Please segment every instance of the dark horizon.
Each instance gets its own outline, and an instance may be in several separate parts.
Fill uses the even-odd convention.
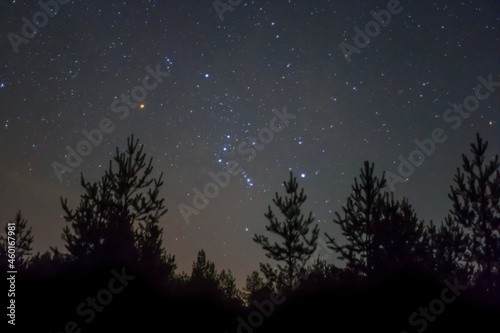
[[[397,200],[386,188],[388,180],[385,174],[375,173],[375,164],[366,161],[353,185],[351,194],[333,222],[343,231],[344,239],[325,233],[329,255],[318,256],[319,229],[311,214],[303,210],[307,197],[292,171],[268,207],[266,233],[252,238],[271,260],[272,264],[260,263],[260,270],[247,275],[245,289],[238,288],[231,270],[221,269],[203,250],[199,251],[190,273],[176,271],[176,260],[163,246],[160,219],[166,212],[163,199],[158,194],[163,183],[162,176],[154,177],[152,160],[147,158],[139,139],[129,136],[125,150],[117,150],[108,170],[98,183],[81,180],[85,194],[77,207],[71,207],[63,197],[61,203],[68,224],[62,235],[68,255],[53,248],[45,253],[31,253],[33,241],[36,235],[20,211],[3,229],[9,238],[0,237],[0,267],[7,273],[8,299],[7,316],[11,328],[31,329],[35,321],[38,329],[44,330],[62,327],[65,332],[79,332],[88,327],[95,331],[117,328],[142,330],[157,327],[167,315],[169,326],[252,332],[275,332],[279,327],[290,329],[324,327],[324,315],[330,311],[340,314],[340,322],[352,329],[374,327],[392,330],[408,327],[419,332],[458,328],[490,329],[500,312],[500,279],[498,261],[500,257],[500,170],[499,155],[487,160],[488,143],[477,133],[469,154],[464,154],[463,163],[457,170],[449,192],[454,207],[442,225],[425,225],[407,199]],[[329,261],[334,254],[346,262],[345,267],[338,267]],[[387,321],[384,308],[398,304]],[[195,320],[185,323],[186,309]]]

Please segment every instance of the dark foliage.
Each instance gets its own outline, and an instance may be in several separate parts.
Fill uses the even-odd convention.
[[[484,143],[481,137],[477,133],[476,142],[471,144],[472,160],[463,153],[462,158],[463,162],[462,169],[458,168],[454,180],[454,185],[450,187],[449,197],[453,203],[453,207],[445,221],[447,225],[459,224],[469,236],[464,258],[474,270],[473,282],[478,289],[484,292],[500,294],[500,175],[498,154],[488,162],[486,154],[488,143]]]
[[[328,240],[329,247],[339,254],[339,259],[346,261],[346,269],[351,271],[353,276],[360,277],[376,278],[410,267],[418,267],[422,269],[430,269],[429,264],[431,256],[430,241],[430,234],[425,228],[423,221],[419,221],[412,207],[405,197],[401,202],[395,201],[393,195],[383,192],[386,185],[385,173],[383,173],[380,179],[374,175],[374,164],[365,161],[360,177],[360,181],[356,178],[352,187],[352,192],[343,208],[343,216],[337,213],[334,221],[340,228],[345,239],[344,244],[326,233]]]
[[[470,161],[464,154],[462,170],[458,169],[449,197],[454,205],[440,226],[419,220],[408,199],[395,200],[392,193],[385,193],[385,176],[374,177],[374,165],[366,162],[341,215],[337,213],[334,222],[341,228],[345,241],[327,235],[330,247],[347,263],[343,269],[319,258],[311,263],[318,239],[318,226],[310,229],[313,223],[312,212],[307,219],[300,212],[306,198],[292,174],[285,184],[286,196],[272,200],[285,220],[280,223],[269,206],[267,231],[283,239],[283,243],[271,243],[267,236],[255,235],[254,240],[262,246],[268,257],[284,264],[274,271],[270,265],[260,265],[265,278],[255,271],[246,278],[245,294],[239,291],[230,270],[217,271],[214,263],[208,260],[204,250],[199,251],[190,275],[175,273],[175,259],[164,251],[159,220],[167,211],[159,194],[162,178],[152,178],[151,160],[147,164],[142,146],[131,138],[124,153],[118,151],[114,159],[117,169],[111,163],[101,181],[92,184],[81,178],[85,192],[77,209],[70,210],[66,201],[61,200],[69,225],[64,230],[67,253],[61,253],[56,247],[42,254],[32,255],[33,234],[19,211],[15,219],[17,248],[16,259],[20,269],[16,282],[16,328],[24,332],[111,332],[186,331],[233,332],[322,331],[326,328],[352,332],[376,331],[395,332],[446,332],[450,331],[497,332],[500,312],[499,270],[500,260],[500,184],[498,156],[486,163],[486,145],[478,135],[476,143],[471,145],[473,157]],[[5,267],[8,250],[7,238],[0,237],[0,259]]]
[[[127,139],[127,147],[125,152],[120,152],[117,148],[115,157],[99,182],[94,183],[86,182],[81,174],[81,185],[85,191],[76,210],[69,209],[67,200],[61,199],[66,221],[71,224],[65,227],[62,237],[65,242],[71,258],[90,265],[113,263],[114,264],[139,265],[146,270],[155,272],[155,279],[168,279],[172,277],[176,266],[174,257],[166,254],[162,244],[162,230],[159,226],[159,220],[167,211],[164,205],[164,199],[159,199],[159,192],[163,183],[162,179],[163,173],[157,178],[152,178],[152,157],[146,162],[146,155],[143,151],[143,147],[133,136]]]
[[[4,231],[5,235],[0,235],[0,265],[2,268],[6,267],[10,260],[17,269],[25,269],[29,264],[33,248],[34,237],[32,233],[32,227],[28,227],[28,221],[22,217],[21,211],[18,211],[14,220],[5,224]],[[9,242],[12,246],[10,247],[15,251],[9,255]],[[15,245],[11,244],[15,241]]]
[[[301,207],[307,198],[303,189],[299,192],[297,180],[290,171],[290,180],[283,183],[286,191],[287,197],[280,197],[277,192],[273,202],[285,219],[281,223],[277,218],[269,205],[268,212],[264,215],[269,221],[269,225],[266,225],[266,230],[282,239],[281,243],[275,242],[272,244],[267,236],[261,235],[254,235],[253,239],[256,243],[260,244],[265,251],[267,257],[284,264],[284,267],[277,263],[277,269],[273,268],[270,264],[260,264],[261,270],[267,279],[278,288],[292,288],[299,279],[306,271],[306,263],[316,250],[319,231],[317,224],[310,230],[314,220],[311,212],[306,220],[301,212]]]

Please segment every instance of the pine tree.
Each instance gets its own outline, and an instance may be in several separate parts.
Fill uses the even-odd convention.
[[[375,234],[374,224],[380,219],[382,209],[384,205],[384,196],[382,191],[386,184],[385,172],[379,180],[373,173],[374,165],[365,160],[364,169],[361,169],[361,183],[355,178],[351,195],[348,197],[346,206],[342,207],[344,215],[342,218],[336,211],[336,218],[333,222],[341,228],[343,235],[348,242],[344,245],[339,244],[336,239],[325,233],[328,240],[329,247],[340,254],[339,259],[347,261],[346,268],[359,275],[367,276],[374,271],[374,259],[376,255],[376,247],[373,239]]]
[[[290,289],[298,282],[300,278],[306,271],[306,263],[316,249],[319,230],[317,224],[310,232],[310,228],[314,220],[311,212],[306,220],[301,212],[301,207],[308,197],[304,193],[304,188],[298,193],[298,184],[295,178],[290,171],[290,180],[284,183],[287,195],[285,198],[279,197],[277,192],[273,202],[278,208],[280,212],[285,218],[283,222],[278,221],[270,206],[268,206],[268,213],[264,215],[269,221],[269,225],[266,225],[266,230],[278,236],[284,240],[280,245],[276,241],[272,245],[267,236],[254,234],[253,240],[257,243],[261,245],[266,252],[266,256],[279,262],[283,262],[285,266],[277,265],[277,270],[273,269],[270,264],[260,264],[261,271],[270,282],[275,283],[278,289]]]
[[[222,292],[226,301],[231,302],[235,305],[242,305],[243,298],[242,294],[236,285],[236,280],[232,274],[231,270],[229,268],[227,271],[223,269],[220,273],[217,278],[218,282],[218,287]]]
[[[401,202],[394,199],[393,193],[383,192],[386,185],[385,172],[380,179],[374,175],[374,165],[365,160],[364,169],[361,169],[360,182],[355,178],[352,192],[343,208],[343,218],[336,212],[336,217],[333,222],[339,226],[346,240],[345,244],[341,244],[337,240],[326,233],[328,240],[329,247],[340,254],[339,259],[347,261],[346,267],[354,276],[375,277],[407,269],[416,269],[428,271],[432,268],[430,261],[432,257],[429,243],[430,235],[423,221],[419,221],[407,198],[403,198]]]
[[[333,264],[328,263],[326,260],[322,260],[319,255],[312,263],[307,272],[307,279],[304,283],[305,287],[310,290],[320,290],[324,288],[328,288],[338,281],[341,275],[341,270]]]
[[[432,253],[432,265],[440,281],[447,279],[450,281],[458,281],[462,284],[469,284],[472,271],[472,266],[470,263],[470,236],[466,234],[463,227],[455,220],[448,215],[438,228],[433,223],[428,227],[430,239],[430,245]]]
[[[260,301],[264,299],[268,299],[273,291],[274,290],[271,283],[265,282],[262,276],[257,271],[253,271],[250,275],[247,275],[246,280],[245,289],[244,287],[245,294],[245,298],[248,304],[252,304],[255,301]]]
[[[203,249],[198,252],[197,258],[195,262],[193,262],[191,275],[190,278],[190,283],[203,288],[211,288],[215,290],[217,287],[218,282],[218,278],[214,263],[206,259],[206,255]]]
[[[33,248],[32,246],[34,239],[31,226],[28,228],[27,220],[23,218],[20,209],[16,215],[15,219],[5,224],[4,230],[5,236],[0,234],[0,261],[2,264],[7,263],[7,259],[12,259],[9,255],[9,242],[15,241],[13,262],[16,269],[25,268],[27,267],[30,261]]]
[[[448,196],[454,204],[447,219],[460,224],[470,236],[470,260],[476,271],[476,283],[481,289],[487,292],[500,292],[500,176],[498,155],[486,162],[486,152],[489,142],[484,142],[477,132],[476,143],[471,143],[472,160],[463,153],[462,158],[463,162],[462,167],[463,171],[458,168],[454,179],[455,185],[450,187],[450,192]]]
[[[114,159],[109,163],[109,167],[99,182],[91,183],[86,181],[81,173],[81,184],[85,191],[81,198],[80,205],[74,211],[68,208],[67,199],[61,198],[62,207],[66,214],[64,219],[71,224],[65,227],[62,237],[71,256],[76,259],[83,260],[89,259],[93,262],[105,259],[111,262],[126,262],[133,263],[138,262],[144,266],[153,267],[161,277],[171,277],[175,268],[175,257],[166,254],[162,244],[162,230],[159,226],[159,219],[168,211],[164,206],[164,199],[159,199],[159,191],[163,183],[162,179],[163,173],[157,178],[152,178],[152,157],[147,164],[143,145],[139,145],[139,140],[134,141],[133,134],[127,141],[127,149],[121,153],[117,147]]]
[[[401,202],[394,200],[393,193],[390,193],[390,199],[388,195],[384,196],[383,207],[379,219],[374,221],[373,236],[374,250],[375,248],[374,266],[379,274],[386,274],[407,269],[420,270],[428,272],[432,271],[432,252],[430,244],[430,234],[425,225],[423,220],[419,220],[415,212],[407,198],[403,198]]]
[[[206,257],[205,251],[203,249],[198,252],[196,261],[193,262],[191,275],[188,279],[187,284],[190,288],[191,292],[206,294],[216,297],[222,298],[224,301],[232,303],[234,305],[241,305],[242,296],[236,285],[236,281],[231,272],[231,270],[222,270],[219,274],[217,271],[213,262],[209,261]]]

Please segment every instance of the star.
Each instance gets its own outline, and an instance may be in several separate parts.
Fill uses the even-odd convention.
[[[60,6],[54,18],[42,10],[35,17],[40,25],[49,20],[45,29],[31,23],[23,28],[23,20],[13,17],[0,28],[6,44],[0,78],[0,97],[2,101],[0,149],[11,157],[1,166],[5,182],[0,188],[0,219],[6,221],[13,217],[15,206],[31,217],[41,252],[60,242],[60,222],[51,224],[50,232],[42,226],[50,220],[60,221],[59,198],[81,194],[80,175],[98,180],[113,157],[116,147],[124,148],[127,136],[133,133],[153,160],[154,174],[164,172],[162,192],[168,211],[161,222],[165,238],[173,241],[169,249],[178,259],[178,272],[189,269],[200,247],[218,259],[227,251],[227,261],[214,263],[235,269],[237,284],[244,284],[246,276],[266,257],[259,247],[240,248],[230,246],[250,243],[249,229],[265,227],[260,220],[291,172],[303,184],[313,213],[327,218],[346,202],[352,182],[364,160],[374,162],[376,175],[390,172],[399,176],[398,166],[420,145],[428,150],[434,129],[443,129],[442,137],[452,138],[435,146],[412,176],[398,177],[395,196],[410,196],[416,207],[429,207],[418,211],[419,219],[440,221],[450,208],[446,199],[437,195],[448,190],[452,178],[443,170],[454,170],[461,153],[466,153],[477,131],[490,142],[491,152],[498,151],[497,89],[497,67],[488,45],[498,45],[497,16],[483,14],[499,12],[499,1],[450,1],[445,7],[447,13],[465,13],[477,7],[476,16],[463,16],[461,20],[438,20],[441,5],[429,2],[416,5],[406,2],[403,13],[393,17],[370,41],[369,48],[361,34],[356,37],[355,26],[365,33],[366,22],[377,22],[370,13],[385,13],[358,0],[339,5],[334,1],[304,1],[285,9],[271,1],[227,11],[222,22],[213,8],[199,18],[190,5],[177,9],[171,1],[152,0],[128,4],[106,1]],[[467,114],[476,93],[489,98],[477,98],[481,106],[466,119],[454,110],[443,117],[450,104],[466,102],[461,114]],[[34,13],[26,1],[6,1],[5,7],[32,20]],[[430,39],[438,41],[444,52],[433,52],[421,42]],[[181,203],[193,208],[187,226],[178,208]],[[55,42],[66,34],[65,25],[56,24],[62,16],[73,29],[64,43]],[[179,22],[179,12],[196,17],[193,26]],[[54,161],[71,171],[62,173],[60,182],[52,166]],[[16,54],[8,37],[10,30],[19,36]],[[40,32],[23,42],[28,26],[34,26]],[[491,84],[475,90],[478,75]],[[436,190],[425,193],[425,182],[431,183]],[[87,22],[109,29],[89,29]],[[223,249],[218,241],[232,238]],[[46,59],[49,65],[41,67],[37,59]],[[189,238],[188,247],[184,247],[183,233]],[[91,47],[79,47],[79,38]],[[339,46],[344,40],[349,48]],[[468,31],[465,35],[451,32]],[[314,25],[309,14],[314,13]]]

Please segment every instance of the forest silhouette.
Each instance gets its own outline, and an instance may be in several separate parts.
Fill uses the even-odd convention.
[[[497,332],[500,315],[500,169],[497,153],[493,159],[487,158],[488,144],[477,134],[468,154],[462,154],[462,165],[458,166],[447,198],[450,205],[449,214],[439,223],[420,220],[407,198],[397,199],[387,190],[385,172],[377,175],[374,164],[366,160],[353,184],[351,193],[332,222],[343,232],[340,238],[323,232],[314,221],[313,214],[301,211],[307,196],[291,172],[284,184],[284,193],[277,193],[264,215],[268,221],[265,234],[253,236],[253,241],[261,246],[270,263],[260,263],[260,270],[248,273],[244,290],[239,290],[230,270],[218,271],[201,248],[194,260],[190,274],[177,272],[176,257],[165,252],[159,219],[167,213],[164,199],[159,197],[163,175],[153,177],[152,158],[148,159],[137,139],[129,136],[125,151],[118,150],[99,181],[90,183],[81,175],[82,195],[78,206],[72,209],[65,198],[60,198],[66,224],[62,233],[65,250],[52,247],[49,252],[32,254],[35,235],[20,210],[14,218],[16,240],[15,263],[18,274],[16,278],[16,328],[41,332],[117,332],[178,331],[239,332],[312,331],[327,330],[345,332],[377,331],[394,332],[445,332],[457,329],[461,331]],[[316,256],[319,235],[324,235],[328,246],[344,265],[340,267]],[[0,237],[0,263],[4,272],[8,271],[9,258],[7,237]]]

